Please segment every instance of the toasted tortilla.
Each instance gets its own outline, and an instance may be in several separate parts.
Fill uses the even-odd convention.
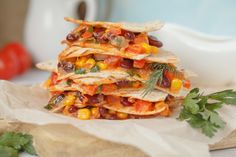
[[[93,26],[98,26],[107,28],[114,27],[120,28],[126,30],[134,32],[147,32],[156,31],[160,29],[164,26],[164,22],[160,21],[156,21],[140,24],[136,23],[118,22],[117,23],[111,22],[93,21],[94,22],[90,21],[77,20],[72,18],[66,17],[65,20],[69,22],[71,22],[75,24],[81,24]]]
[[[144,59],[145,60],[149,62],[167,63],[176,64],[179,62],[179,58],[170,52],[166,51],[162,49],[159,49],[157,54],[135,54],[125,53],[121,51],[120,51],[116,48],[106,48],[103,44],[102,46],[98,44],[94,43],[89,43],[82,46],[86,46],[84,48],[80,47],[81,45],[80,43],[76,43],[72,46],[67,48],[59,55],[59,59],[62,60],[69,58],[84,56],[91,54],[102,54],[118,56],[131,59],[138,60]]]
[[[57,72],[57,62],[52,60],[48,60],[50,61],[41,62],[36,64],[36,67],[41,70],[52,72]]]
[[[164,105],[162,108],[151,110],[153,111],[136,111],[134,106],[124,107],[120,106],[116,106],[108,104],[103,104],[103,107],[114,111],[128,114],[137,115],[143,116],[150,115],[154,115],[160,113],[166,109],[166,108]]]

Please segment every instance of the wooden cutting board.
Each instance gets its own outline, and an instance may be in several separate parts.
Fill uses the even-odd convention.
[[[223,149],[232,148],[236,147],[236,130],[231,133],[231,134],[224,138],[220,141],[212,145],[209,145],[209,149],[212,150],[218,150]]]

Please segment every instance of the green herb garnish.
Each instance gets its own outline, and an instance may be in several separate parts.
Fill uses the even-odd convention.
[[[88,28],[88,32],[93,33],[93,29],[94,30],[92,26],[91,26],[89,27]]]
[[[135,74],[133,70],[128,70],[126,71],[130,76],[134,76]]]
[[[99,66],[96,65],[90,69],[90,72],[99,72],[100,70]]]
[[[209,137],[213,137],[217,130],[224,127],[225,123],[217,112],[216,110],[222,107],[223,104],[229,104],[236,105],[236,91],[230,90],[226,90],[206,95],[199,93],[199,90],[200,89],[196,88],[191,90],[185,98],[183,102],[183,108],[182,108],[180,113],[178,119],[182,121],[185,120],[194,128],[198,128],[201,129],[202,133]]]
[[[103,85],[99,85],[97,89],[96,94],[100,94],[102,91],[102,89]]]
[[[50,110],[52,109],[54,105],[49,103],[50,104],[48,104],[45,106],[44,107],[45,109]]]
[[[32,136],[27,134],[18,133],[14,132],[7,132],[3,134],[2,134],[0,138],[0,156],[9,157],[18,157],[18,153],[22,152],[26,152],[32,155],[36,155],[36,152],[32,144]]]
[[[86,73],[86,69],[84,68],[80,68],[75,70],[75,74],[85,74]]]
[[[153,90],[154,90],[157,83],[160,84],[161,84],[164,76],[164,71],[170,71],[174,72],[175,71],[175,67],[173,67],[167,64],[163,63],[154,63],[150,64],[150,69],[154,71],[152,73],[149,77],[149,80],[146,81],[144,85],[144,88],[143,97],[145,96]]]
[[[67,79],[66,83],[68,86],[72,86],[70,85],[74,82],[73,81],[72,79]]]

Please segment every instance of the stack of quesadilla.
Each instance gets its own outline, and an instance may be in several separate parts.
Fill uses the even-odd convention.
[[[52,71],[50,78],[44,83],[44,87],[50,90],[51,98],[46,108],[53,112],[57,112],[69,116],[76,117],[83,120],[90,119],[117,119],[144,118],[160,116],[170,116],[173,107],[177,105],[184,92],[190,88],[190,82],[186,77],[183,70],[176,67],[179,60],[174,54],[163,50],[161,41],[147,33],[158,30],[163,26],[163,22],[159,22],[148,23],[143,25],[137,24],[102,22],[91,22],[66,18],[67,21],[72,22],[78,25],[73,31],[68,34],[66,38],[62,43],[68,46],[59,54],[56,66],[48,62],[37,64],[40,69]]]

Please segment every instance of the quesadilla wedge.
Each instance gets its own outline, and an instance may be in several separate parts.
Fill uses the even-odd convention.
[[[141,59],[150,55],[158,53],[158,48],[162,47],[162,43],[156,39],[156,37],[147,34],[147,32],[159,30],[163,25],[163,23],[159,21],[145,24],[141,25],[141,24],[122,23],[100,22],[90,22],[72,19],[73,18],[64,18],[68,21],[80,25],[71,32],[71,33],[67,35],[66,39],[61,43],[66,43],[69,47],[74,46],[78,46],[86,48],[90,48],[99,49],[108,52],[112,52],[121,56],[124,56],[128,58],[132,57],[136,57]]]
[[[77,116],[82,108],[83,111],[86,107],[87,112],[89,112],[90,118],[101,118],[110,119],[104,115],[103,111],[99,111],[99,113],[93,113],[93,110],[97,109],[100,110],[108,109],[110,114],[112,113],[114,119],[115,115],[118,120],[121,117],[113,114],[116,113],[126,115],[126,120],[130,115],[139,116],[157,116],[155,115],[169,116],[171,111],[170,108],[173,107],[174,99],[172,96],[168,96],[168,94],[155,90],[148,94],[144,100],[140,95],[140,90],[131,90],[124,92],[119,92],[111,94],[97,94],[92,96],[76,91],[53,92],[50,100],[48,105],[44,107],[53,112],[60,113],[66,115],[73,116],[75,112]]]
[[[178,95],[183,90],[188,90],[190,87],[190,83],[188,79],[184,76],[184,71],[178,70],[174,64],[168,63],[169,60],[164,57],[160,60],[164,61],[160,63],[155,62],[151,62],[148,60],[134,60],[112,55],[102,54],[96,53],[96,50],[85,50],[84,53],[68,56],[63,60],[59,60],[56,72],[58,75],[57,80],[70,79],[76,82],[83,82],[83,79],[91,84],[98,82],[101,84],[108,84],[124,80],[133,81],[138,81],[142,83],[146,88],[146,93],[151,90],[155,88],[165,91],[173,95]],[[51,70],[53,68],[45,68],[47,63],[42,63],[37,65],[38,68]],[[90,84],[86,83],[84,84]],[[78,51],[83,52],[78,50]]]

